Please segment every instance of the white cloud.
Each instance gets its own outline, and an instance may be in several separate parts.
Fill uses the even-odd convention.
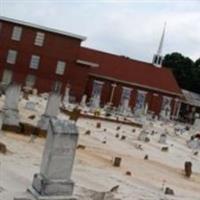
[[[84,1],[76,0],[72,1],[68,0],[21,0],[3,0],[3,4],[1,3],[0,12],[4,15],[53,27],[83,35],[89,37],[83,45],[116,53],[126,55],[133,58],[142,60],[151,61],[152,57],[158,46],[164,22],[167,21],[167,29],[164,48],[164,53],[169,53],[173,51],[178,51],[194,59],[200,58],[200,11],[200,6],[199,1],[175,1],[170,0],[161,2],[159,1],[144,1],[98,0],[90,0]]]

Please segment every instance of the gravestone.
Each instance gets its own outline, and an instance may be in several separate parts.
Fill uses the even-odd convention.
[[[113,166],[118,167],[120,167],[122,158],[120,157],[115,157],[113,162]]]
[[[200,149],[200,140],[197,138],[193,138],[195,139],[192,139],[188,141],[187,142],[187,146],[192,149],[194,150],[198,149],[196,150]]]
[[[66,86],[65,93],[63,100],[63,104],[66,108],[67,107],[69,103],[69,99],[70,95],[69,96],[70,89],[71,88],[67,87]]]
[[[160,115],[161,119],[166,120],[170,120],[171,112],[171,106],[169,105],[167,105],[161,110]]]
[[[185,176],[189,178],[192,174],[192,163],[190,161],[186,161],[184,167],[185,172]]]
[[[40,200],[77,200],[73,196],[74,183],[71,179],[72,170],[74,161],[76,148],[78,139],[78,130],[75,124],[65,120],[55,119],[51,119],[48,131],[46,143],[45,145],[40,168],[40,174],[35,174],[33,179],[32,186],[28,191],[35,199]],[[19,198],[15,198],[15,200],[21,200],[24,198],[20,197]]]
[[[92,110],[94,109],[98,109],[100,106],[100,97],[101,96],[97,95],[91,98],[91,102],[90,102]]]
[[[19,125],[20,120],[19,117],[18,105],[20,97],[21,89],[22,88],[18,85],[13,84],[9,86],[8,87],[6,91],[5,98],[5,102],[3,110],[3,124],[10,126],[14,126],[18,127]]]
[[[84,108],[86,107],[87,95],[86,94],[84,95],[83,96],[81,100],[80,105],[83,109]]]
[[[159,120],[159,116],[158,115],[154,115],[153,119],[154,117],[154,121],[158,121]]]
[[[167,135],[164,133],[162,134],[161,134],[159,139],[159,143],[164,144],[166,144],[167,139]]]
[[[146,103],[144,109],[144,115],[147,115],[149,107],[148,103]]]
[[[200,132],[200,118],[196,118],[193,125],[192,124],[191,128],[189,132],[191,136],[192,135]]]
[[[29,101],[25,104],[25,108],[29,110],[33,111],[37,110],[35,109],[36,105],[36,102],[30,101]]]
[[[148,137],[148,132],[144,130],[142,130],[139,135],[138,138],[138,140],[142,141],[146,141]]]
[[[151,127],[150,126],[150,122],[151,121],[147,120],[147,115],[141,114],[139,117],[140,123],[144,124],[143,125],[143,129],[149,130]]]
[[[129,99],[125,99],[125,101],[124,99],[121,105],[120,104],[119,110],[120,114],[124,115],[125,117],[127,114],[129,110],[130,112],[129,105]]]
[[[32,93],[35,97],[38,93],[38,92],[36,88],[35,88],[33,90],[32,88]]]
[[[38,123],[38,127],[43,130],[47,130],[49,124],[49,120],[52,118],[56,118],[59,113],[59,110],[61,98],[59,94],[53,92],[49,95],[48,100],[46,107],[45,112],[41,117],[40,121]]]

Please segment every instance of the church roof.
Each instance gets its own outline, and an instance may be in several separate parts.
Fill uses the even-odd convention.
[[[109,79],[115,81],[121,82],[132,85],[152,90],[172,95],[182,96],[182,93],[173,74],[170,69],[164,67],[160,68],[155,67],[153,64],[145,62],[134,60],[127,57],[123,56],[116,55],[84,47],[81,47],[80,51],[80,55],[79,59],[88,62],[98,64],[98,67],[91,67],[91,74],[94,76]]]
[[[187,90],[182,89],[183,95],[184,93],[185,101],[183,101],[184,103],[189,104],[193,106],[200,107],[200,94],[195,93]]]

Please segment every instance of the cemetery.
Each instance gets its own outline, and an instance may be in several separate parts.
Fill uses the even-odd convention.
[[[131,57],[125,56],[121,51],[117,54],[82,46],[87,37],[7,17],[0,16],[0,73],[1,77],[0,92],[0,200],[200,200],[200,95],[191,91],[183,89],[173,70],[164,64],[163,49],[166,27],[165,23],[158,48],[151,62],[136,60]],[[190,89],[190,80],[186,80],[185,72],[180,74]],[[130,44],[131,49],[141,49],[134,45]],[[150,47],[145,44],[145,48],[150,54]],[[153,29],[149,30],[155,36]],[[121,49],[123,45],[118,41]],[[152,27],[157,27],[154,23]],[[101,31],[97,31],[100,35]]]
[[[84,95],[79,104],[71,103],[68,89],[63,96],[54,92],[39,94],[28,94],[22,91],[19,85],[12,84],[7,89],[5,93],[0,96],[0,108],[1,112],[0,119],[1,128],[0,137],[0,199],[5,200],[131,200],[135,199],[170,200],[199,200],[200,170],[200,158],[198,153],[200,150],[199,121],[198,117],[192,126],[171,120],[163,115],[157,118],[146,112],[129,116],[122,109],[121,113],[110,110],[108,115],[108,107],[102,108],[86,104]]]

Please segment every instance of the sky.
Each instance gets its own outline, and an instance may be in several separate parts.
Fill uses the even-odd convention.
[[[86,36],[87,40],[82,43],[82,46],[88,47],[116,54],[130,57],[134,59],[152,62],[153,54],[157,51],[165,21],[167,24],[163,50],[163,55],[174,52],[179,52],[189,57],[194,60],[200,58],[200,0],[0,0],[0,15],[26,21],[53,28]]]

